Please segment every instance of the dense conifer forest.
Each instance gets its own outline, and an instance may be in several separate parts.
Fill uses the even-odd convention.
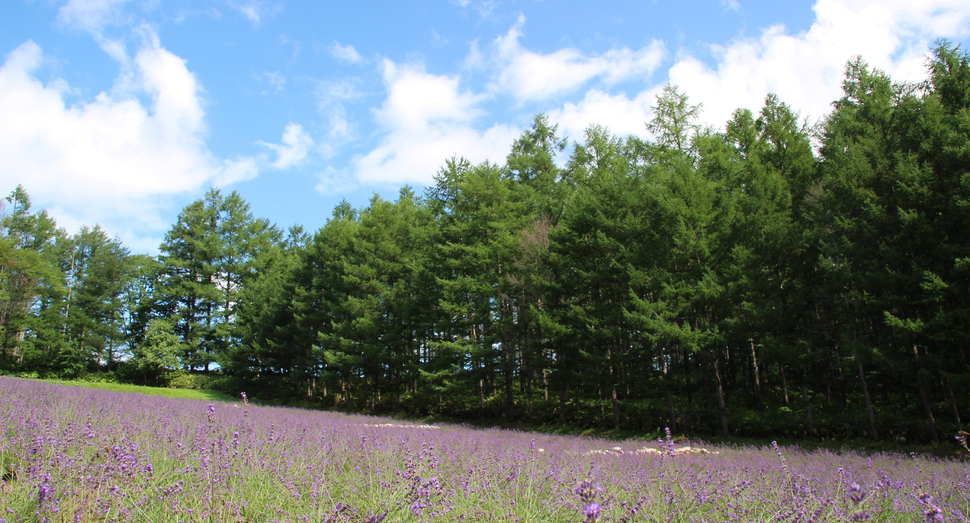
[[[285,230],[254,215],[239,194],[214,190],[183,209],[154,256],[133,254],[98,226],[67,234],[45,210],[32,209],[27,187],[16,187],[6,199],[0,229],[0,366],[7,373],[69,377],[99,373],[124,381],[162,385],[195,380],[260,399],[347,410],[648,431],[668,426],[676,433],[791,436],[937,442],[962,429],[970,404],[970,54],[942,41],[929,61],[926,82],[902,85],[858,59],[847,64],[842,96],[822,122],[808,123],[774,95],[757,111],[738,109],[720,131],[697,125],[700,108],[672,85],[657,96],[654,119],[645,125],[654,141],[618,136],[597,125],[569,142],[543,114],[514,142],[504,162],[473,165],[459,156],[447,160],[423,195],[405,187],[394,202],[375,197],[362,209],[343,202],[319,231]]]

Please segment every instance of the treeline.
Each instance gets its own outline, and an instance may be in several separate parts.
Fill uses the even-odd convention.
[[[45,212],[31,213],[28,196],[19,186],[10,196],[0,227],[2,366],[9,371],[72,375],[108,370],[125,379],[159,384],[191,374],[211,376],[229,392],[331,408],[647,430],[668,426],[679,433],[839,437],[938,441],[963,427],[961,414],[970,411],[970,372],[966,355],[970,329],[970,55],[942,41],[928,64],[928,80],[918,84],[900,84],[858,59],[847,64],[843,96],[821,124],[811,128],[772,94],[758,113],[740,108],[719,132],[696,125],[700,110],[673,86],[657,97],[650,142],[592,125],[572,148],[543,114],[513,145],[503,165],[450,158],[422,196],[405,187],[393,203],[375,196],[364,209],[341,203],[325,226],[311,236],[297,226],[286,232],[253,214],[238,194],[213,191],[183,210],[154,257],[133,255],[97,227],[66,235]]]

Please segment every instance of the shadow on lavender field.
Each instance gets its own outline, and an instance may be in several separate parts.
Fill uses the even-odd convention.
[[[866,456],[853,452],[807,451],[782,445],[737,447],[697,445],[672,439],[622,441],[421,423],[307,410],[157,397],[0,377],[0,523],[96,521],[178,522],[273,522],[523,521],[562,522],[707,521],[967,521],[970,511],[970,466],[955,460],[885,453]]]

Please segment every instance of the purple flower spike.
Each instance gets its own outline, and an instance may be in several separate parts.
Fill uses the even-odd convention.
[[[924,514],[925,514],[927,523],[940,523],[944,521],[942,509],[934,504],[932,495],[922,494],[919,499],[925,506]]]
[[[850,499],[855,505],[859,505],[868,495],[868,493],[864,492],[859,484],[854,481],[850,486],[848,493]]]
[[[583,481],[573,490],[580,498],[583,503],[592,503],[600,489],[591,481]]]

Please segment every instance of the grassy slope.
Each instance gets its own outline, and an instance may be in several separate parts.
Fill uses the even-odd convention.
[[[176,398],[223,402],[234,402],[239,400],[217,391],[207,390],[181,389],[141,386],[115,383],[99,382],[70,381],[46,379],[41,381],[66,385],[102,389],[117,392],[129,392],[153,396],[160,396]]]

